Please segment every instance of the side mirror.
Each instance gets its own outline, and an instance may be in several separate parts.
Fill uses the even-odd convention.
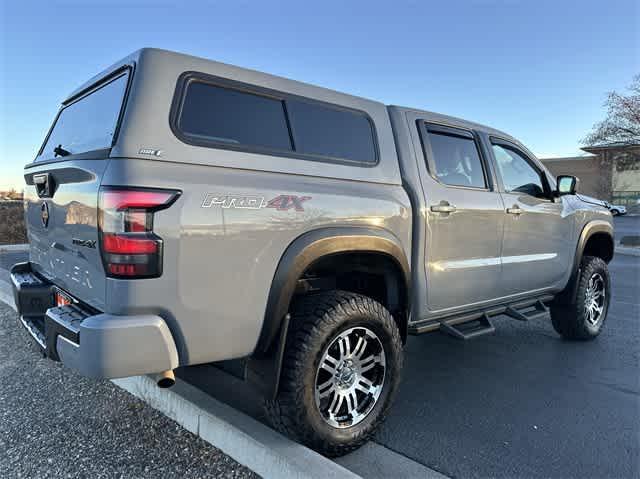
[[[568,175],[561,175],[557,177],[557,188],[556,192],[558,196],[567,195],[576,193],[577,186],[579,181],[576,177]]]

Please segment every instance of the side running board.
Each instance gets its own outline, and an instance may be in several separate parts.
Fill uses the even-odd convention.
[[[438,319],[418,321],[409,325],[408,334],[415,335],[438,330],[458,339],[466,340],[495,332],[495,329],[491,321],[496,316],[504,315],[522,322],[532,320],[549,319],[551,313],[545,303],[552,300],[553,296],[547,295],[506,305],[498,306],[456,316],[450,316]]]
[[[495,329],[490,320],[489,316],[485,313],[480,317],[474,320],[455,325],[451,325],[444,322],[440,322],[440,331],[441,331],[458,339],[464,340],[468,340],[482,335],[494,333]]]
[[[503,314],[507,315],[517,320],[521,321],[525,321],[539,319],[543,319],[549,316],[549,309],[542,301],[538,300],[533,306],[533,310],[531,307],[518,309],[511,307],[512,306],[507,307]]]

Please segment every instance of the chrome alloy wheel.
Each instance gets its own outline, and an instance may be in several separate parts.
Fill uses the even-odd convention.
[[[315,403],[323,419],[332,426],[338,428],[347,428],[360,423],[374,407],[381,394],[386,372],[386,361],[384,349],[378,336],[366,327],[360,326],[343,331],[331,342],[322,355],[315,377]]]
[[[604,278],[598,273],[594,273],[588,281],[585,296],[584,304],[587,320],[594,327],[602,318],[606,302],[606,288]]]

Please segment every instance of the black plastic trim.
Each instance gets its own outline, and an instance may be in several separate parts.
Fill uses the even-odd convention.
[[[437,318],[432,318],[409,323],[409,334],[416,335],[438,330],[444,324],[451,326],[462,324],[476,320],[484,315],[493,316],[504,314],[509,307],[517,309],[525,308],[535,305],[540,302],[545,303],[552,301],[554,296],[550,294],[544,294],[540,295],[535,295],[528,298],[511,301],[470,311],[450,314]]]
[[[612,258],[615,250],[615,244],[613,234],[613,228],[607,221],[595,220],[586,224],[581,231],[576,248],[572,270],[569,280],[565,289],[558,296],[558,302],[566,304],[572,304],[575,300],[577,289],[577,280],[581,263],[586,245],[591,237],[596,234],[607,234],[611,240],[612,248]]]
[[[21,316],[43,316],[48,308],[54,305],[53,296],[53,285],[33,271],[30,262],[21,262],[13,265],[10,270],[10,276],[13,287],[14,300],[18,314]]]
[[[288,308],[295,291],[298,280],[306,269],[320,259],[337,253],[354,252],[369,252],[383,254],[393,259],[403,273],[405,284],[405,304],[409,305],[408,300],[410,288],[410,269],[406,256],[395,238],[387,231],[364,227],[331,227],[308,232],[299,237],[290,244],[281,258],[272,281],[262,329],[254,354],[260,355],[268,352],[280,328],[282,320],[288,312]]]

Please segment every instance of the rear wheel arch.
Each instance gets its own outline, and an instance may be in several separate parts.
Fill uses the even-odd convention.
[[[309,273],[321,275],[336,268],[344,277],[337,279],[340,289],[370,296],[390,308],[405,340],[409,310],[410,270],[408,260],[397,238],[388,231],[369,227],[330,227],[311,231],[302,235],[292,242],[281,257],[271,285],[262,330],[253,354],[249,362],[249,379],[255,379],[269,397],[277,392],[281,359],[289,320],[288,311],[293,300],[304,288],[305,277]],[[349,286],[349,271],[355,273],[351,278],[354,284],[368,276],[373,282],[375,287],[368,295],[366,288]],[[384,285],[384,298],[380,285]],[[394,294],[397,299],[394,305]]]

